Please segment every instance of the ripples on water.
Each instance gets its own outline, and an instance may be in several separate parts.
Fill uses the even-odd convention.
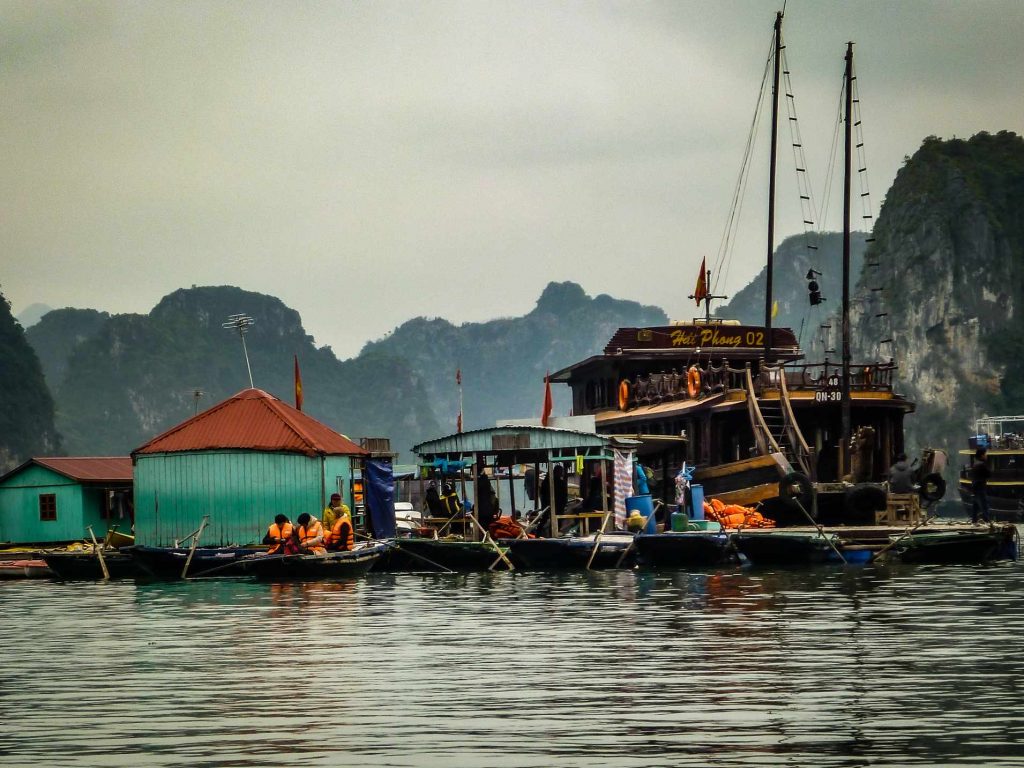
[[[0,582],[0,635],[6,663],[0,697],[0,765],[121,766],[209,765],[260,766],[283,765],[450,766],[1023,765],[1024,718],[1021,714],[1024,565],[1005,564],[988,567],[880,567],[789,572],[737,570],[695,573],[606,572],[590,574],[373,575],[362,581],[338,584],[265,584],[230,580],[163,584]]]

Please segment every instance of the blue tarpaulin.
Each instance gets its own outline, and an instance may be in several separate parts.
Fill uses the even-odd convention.
[[[396,526],[394,506],[394,480],[391,460],[367,459],[364,466],[366,502],[375,538],[392,538],[396,536]]]

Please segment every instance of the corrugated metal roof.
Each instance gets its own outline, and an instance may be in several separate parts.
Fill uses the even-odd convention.
[[[206,450],[233,449],[301,453],[307,455],[365,455],[365,451],[350,440],[318,421],[262,390],[248,388],[156,437],[134,451],[132,455]]]
[[[434,439],[414,446],[413,451],[422,457],[431,455],[489,453],[512,451],[518,454],[536,453],[543,454],[550,450],[554,451],[573,450],[587,448],[604,448],[614,441],[607,436],[567,429],[535,426],[501,426],[467,431]],[[512,438],[513,442],[505,441],[500,448],[496,448],[495,438]]]
[[[34,457],[0,479],[4,479],[31,464],[37,464],[79,482],[131,482],[133,478],[133,470],[130,456],[122,457]]]

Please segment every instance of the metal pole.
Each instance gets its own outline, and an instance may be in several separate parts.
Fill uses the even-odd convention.
[[[551,451],[549,450],[547,456],[548,459],[547,464],[548,469],[547,474],[549,485],[550,523],[550,537],[555,538],[558,534],[558,528],[557,511],[555,503],[556,494],[555,493],[555,486],[554,465]]]
[[[841,416],[842,422],[840,446],[840,476],[845,475],[850,467],[848,447],[851,435],[850,372],[851,359],[850,342],[850,296],[850,228],[852,133],[852,77],[853,43],[849,41],[846,56],[845,79],[845,154],[844,177],[843,228],[843,263],[842,316],[842,360],[843,364],[841,386]]]
[[[775,23],[775,34],[773,80],[773,88],[769,182],[767,253],[765,311],[765,331],[764,348],[766,361],[771,363],[772,333],[773,274],[774,227],[775,219],[775,200],[777,152],[778,112],[780,69],[781,35],[782,12],[778,12]]]
[[[254,388],[253,378],[252,375],[251,368],[247,352],[247,347],[244,338],[244,333],[241,326],[239,329],[240,337],[242,341],[243,348],[243,352],[246,360],[247,370],[250,382],[250,388]]]

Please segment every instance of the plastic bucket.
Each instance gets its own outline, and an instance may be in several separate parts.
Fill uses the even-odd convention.
[[[690,488],[691,504],[691,520],[700,521],[705,519],[703,507],[704,499],[704,494],[702,485],[695,485],[691,484]]]
[[[629,497],[625,498],[625,503],[627,514],[635,510],[648,521],[643,532],[649,534],[657,533],[655,516],[652,513],[654,508],[653,503],[652,496],[648,494]]]

